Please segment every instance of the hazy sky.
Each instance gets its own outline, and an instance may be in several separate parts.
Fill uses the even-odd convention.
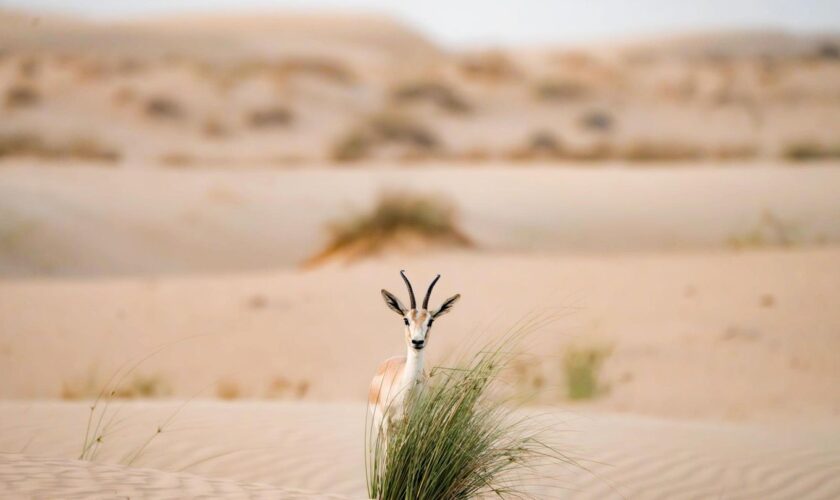
[[[797,31],[840,31],[840,0],[566,0],[558,1],[536,0],[501,1],[487,0],[251,0],[0,0],[0,6],[50,10],[106,17],[186,11],[291,9],[298,10],[325,9],[385,13],[400,19],[441,43],[450,44],[537,44],[545,42],[583,41],[606,37],[620,37],[638,34],[721,28],[780,28]]]

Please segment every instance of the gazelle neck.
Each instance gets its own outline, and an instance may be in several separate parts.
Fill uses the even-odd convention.
[[[423,373],[424,365],[424,353],[422,349],[420,351],[409,346],[407,347],[406,362],[403,373],[403,386],[422,381],[424,372]]]

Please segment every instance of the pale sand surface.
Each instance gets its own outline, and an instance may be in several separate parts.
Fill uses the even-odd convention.
[[[185,495],[229,493],[240,497],[245,492],[292,499],[300,490],[329,492],[364,498],[363,405],[349,404],[192,401],[182,408],[180,402],[126,403],[120,411],[121,423],[104,444],[96,463],[122,463],[175,411],[178,417],[135,460],[132,468],[88,464],[74,460],[78,454],[88,411],[86,403],[30,402],[0,402],[0,450],[11,455],[0,455],[0,488],[20,492],[45,491],[47,496],[85,497],[77,492],[141,492],[148,498],[172,498]],[[836,421],[811,420],[778,425],[736,424],[672,420],[540,408],[532,411],[535,419],[551,426],[547,438],[587,470],[572,466],[553,466],[531,483],[536,498],[611,498],[832,499],[840,495],[840,433]]]
[[[398,190],[445,195],[460,212],[460,224],[482,251],[597,253],[646,250],[731,249],[734,241],[745,241],[748,246],[804,245],[840,241],[840,171],[835,164],[792,168],[777,164],[757,165],[627,167],[623,165],[572,168],[547,165],[516,170],[505,164],[479,170],[440,163],[413,169],[348,169],[282,170],[264,168],[175,171],[130,168],[110,170],[81,166],[34,166],[30,161],[0,167],[0,276],[64,275],[83,276],[147,273],[230,271],[297,266],[323,246],[328,222],[368,208],[382,191]]]
[[[670,416],[757,419],[810,415],[840,416],[839,369],[836,354],[840,348],[840,309],[835,307],[840,285],[840,248],[595,256],[529,256],[477,253],[444,253],[426,257],[388,257],[347,267],[334,265],[310,271],[291,270],[254,274],[98,279],[11,280],[0,283],[0,358],[4,367],[0,393],[5,398],[53,398],[72,388],[96,392],[120,368],[138,360],[134,375],[158,376],[173,394],[185,397],[223,395],[222,386],[234,386],[234,397],[296,397],[295,390],[275,386],[278,378],[290,385],[306,382],[305,398],[321,400],[362,399],[377,363],[404,350],[400,320],[382,304],[379,288],[405,294],[398,270],[405,267],[419,284],[442,272],[433,303],[459,291],[463,296],[458,309],[437,324],[428,349],[428,363],[437,364],[461,352],[465,355],[527,317],[540,313],[560,316],[554,322],[535,332],[518,347],[525,363],[545,377],[538,402],[563,401],[562,365],[563,348],[570,345],[613,347],[601,374],[610,391],[592,403],[603,409]]]

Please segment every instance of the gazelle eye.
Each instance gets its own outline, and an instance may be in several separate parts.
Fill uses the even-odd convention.
[[[409,324],[409,320],[406,318],[404,318],[404,322],[407,327]]]

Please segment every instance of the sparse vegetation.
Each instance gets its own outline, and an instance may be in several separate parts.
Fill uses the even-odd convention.
[[[390,192],[382,194],[371,212],[352,214],[327,226],[331,237],[325,248],[306,263],[311,265],[336,256],[343,256],[349,260],[353,260],[379,253],[387,248],[407,244],[426,244],[430,243],[449,246],[462,247],[472,245],[469,239],[459,228],[456,221],[456,210],[450,202],[439,196],[426,195],[404,192]]]
[[[77,160],[112,163],[118,161],[121,156],[116,151],[90,138],[79,138],[64,143],[50,144],[34,134],[24,133],[0,136],[0,159],[11,157],[30,157],[54,160]]]
[[[181,105],[171,98],[163,96],[156,96],[148,99],[145,104],[145,112],[147,116],[157,119],[168,119],[170,120],[179,119],[183,117],[185,113]]]
[[[7,88],[5,95],[5,106],[9,109],[25,108],[37,105],[41,99],[41,95],[37,88],[33,85],[25,83],[19,83]]]
[[[442,83],[429,81],[421,82],[407,83],[399,86],[392,90],[391,95],[393,101],[400,103],[431,102],[442,110],[454,114],[463,114],[468,112],[472,109],[467,101],[450,87]]]
[[[294,115],[290,109],[280,106],[269,107],[269,108],[251,111],[247,117],[247,122],[251,127],[258,128],[283,127],[287,126],[293,121]]]
[[[582,114],[579,118],[580,125],[583,129],[599,132],[605,132],[611,130],[613,127],[614,120],[611,114],[602,110],[591,110]]]
[[[609,390],[600,379],[600,370],[604,362],[611,354],[611,349],[602,347],[570,347],[566,352],[563,359],[563,368],[565,376],[568,400],[580,400],[591,399],[600,395]]]
[[[589,94],[589,90],[582,83],[569,80],[548,80],[537,83],[534,87],[533,92],[535,97],[540,100],[547,101],[564,101],[581,99]]]
[[[370,117],[363,124],[352,129],[337,141],[331,152],[332,160],[343,162],[358,160],[367,157],[375,148],[388,145],[397,146],[416,155],[430,154],[439,147],[439,142],[436,136],[423,124],[407,115],[391,113],[386,113]]]
[[[493,83],[502,81],[516,79],[519,75],[519,71],[511,60],[505,53],[497,51],[490,51],[469,55],[463,58],[458,67],[466,77]]]
[[[527,497],[520,471],[528,471],[531,482],[541,466],[559,462],[573,463],[541,440],[541,433],[526,419],[516,418],[513,414],[514,409],[490,395],[501,370],[508,364],[511,355],[498,349],[484,349],[469,362],[457,368],[435,368],[426,386],[408,395],[408,404],[402,419],[393,426],[386,437],[370,428],[366,461],[368,496],[382,500],[413,498],[444,499],[468,499],[489,495],[503,497]]]
[[[268,398],[281,399],[303,399],[307,394],[311,384],[306,380],[293,380],[283,376],[277,376],[271,380],[266,395]]]
[[[242,397],[242,391],[239,385],[235,380],[228,378],[217,380],[216,389],[216,396],[221,399],[228,400],[238,399],[238,398]]]
[[[158,374],[151,375],[135,374],[133,377],[113,388],[109,397],[119,399],[156,398],[170,396],[172,392],[171,387],[164,377]],[[106,384],[102,382],[96,370],[92,368],[85,378],[66,381],[62,384],[61,395],[62,399],[69,400],[90,399],[98,396]]]
[[[811,161],[833,159],[840,159],[840,145],[832,146],[826,146],[813,143],[797,143],[789,146],[784,150],[782,154],[785,159],[792,161]]]
[[[773,246],[789,247],[797,243],[800,239],[799,229],[796,224],[783,220],[777,216],[772,211],[764,210],[755,225],[752,229],[742,234],[731,236],[728,241],[729,246],[737,250],[749,248],[759,248]]]

